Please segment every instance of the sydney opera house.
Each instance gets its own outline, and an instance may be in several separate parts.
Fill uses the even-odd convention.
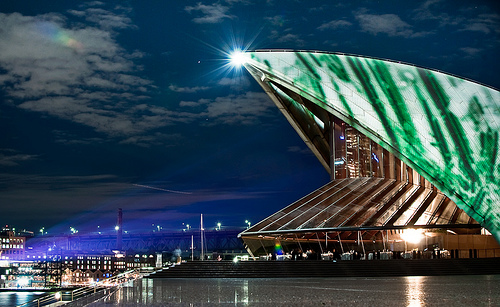
[[[441,72],[399,62],[335,53],[273,50],[243,52],[238,56],[243,65],[273,101],[330,175],[331,181],[239,234],[249,252],[255,256],[272,253],[288,253],[295,249],[313,249],[319,252],[357,250],[361,252],[369,250],[406,251],[447,250],[454,257],[500,257],[500,161],[499,156],[500,92],[488,86]]]

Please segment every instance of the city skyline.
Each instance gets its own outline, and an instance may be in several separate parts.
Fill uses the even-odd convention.
[[[42,227],[51,232],[69,232],[69,226],[92,232],[99,226],[113,231],[117,208],[123,208],[125,230],[136,231],[150,230],[152,223],[168,229],[181,229],[184,222],[199,227],[200,213],[205,216],[207,228],[217,224],[244,228],[246,219],[255,223],[329,181],[329,175],[266,95],[246,72],[228,66],[228,54],[235,48],[263,49],[272,48],[335,51],[401,61],[446,72],[499,88],[498,61],[500,18],[498,5],[488,1],[461,2],[439,1],[373,4],[369,1],[335,5],[297,1],[286,6],[276,1],[188,2],[180,4],[140,3],[55,1],[43,6],[34,1],[20,3],[9,1],[0,4],[0,100],[0,127],[4,132],[0,138],[0,189],[1,223],[37,231]]]

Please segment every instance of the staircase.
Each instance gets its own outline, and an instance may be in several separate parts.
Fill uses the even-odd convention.
[[[500,274],[500,258],[478,258],[474,259],[446,259],[378,260],[364,261],[358,260],[333,262],[329,261],[242,261],[235,263],[231,261],[196,261],[188,262],[162,269],[151,274],[145,278],[298,278],[321,277],[377,277],[400,276],[427,276],[450,275],[491,275]]]

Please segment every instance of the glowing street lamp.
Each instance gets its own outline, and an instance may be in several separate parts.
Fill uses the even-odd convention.
[[[216,230],[221,230],[221,224],[219,221],[217,224]]]
[[[245,222],[248,226],[247,225],[247,229],[249,229],[251,225],[251,222],[247,220],[245,220]]]
[[[73,227],[70,227],[71,234],[73,234],[78,233],[78,230]]]
[[[116,225],[115,228],[116,232],[117,231],[120,229],[119,225]]]

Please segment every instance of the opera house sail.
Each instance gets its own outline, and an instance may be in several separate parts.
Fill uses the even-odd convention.
[[[327,242],[329,238],[352,240],[368,238],[384,243],[384,233],[412,228],[422,230],[447,231],[454,234],[479,232],[483,226],[500,242],[500,161],[499,157],[500,93],[493,88],[441,72],[398,62],[336,53],[268,50],[242,53],[243,65],[261,86],[330,174],[332,180],[324,186],[239,234],[251,252],[266,250],[265,236],[287,240],[309,238]]]

